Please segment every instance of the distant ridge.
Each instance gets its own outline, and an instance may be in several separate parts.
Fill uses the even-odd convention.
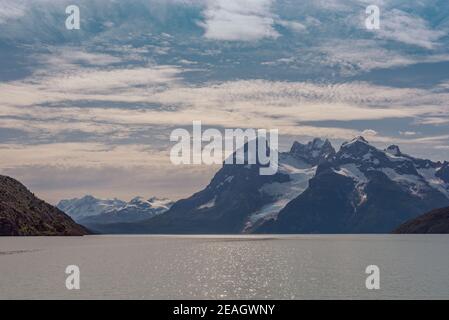
[[[141,197],[136,197],[128,202],[117,199],[98,199],[92,196],[88,195],[81,198],[77,198],[66,200],[62,200],[58,203],[57,207],[68,215],[78,223],[86,227],[91,230],[102,234],[109,224],[120,223],[134,223],[152,218],[165,212],[170,208],[173,203],[171,200],[154,197],[148,199]]]
[[[0,175],[0,236],[80,236],[90,234],[87,229],[77,224],[68,216],[60,210],[41,200],[34,196],[23,184],[12,178]]]

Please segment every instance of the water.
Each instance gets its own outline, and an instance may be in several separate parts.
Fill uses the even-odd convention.
[[[0,238],[0,299],[22,298],[29,299],[244,299],[438,299],[449,299],[449,236],[439,235],[382,235],[378,236],[342,235],[319,235],[313,236],[90,236],[79,238],[46,237],[38,238]],[[68,291],[65,286],[65,267],[73,264],[79,266],[81,273],[81,291]],[[379,266],[381,288],[377,291],[367,290],[365,286],[365,267],[373,264]]]

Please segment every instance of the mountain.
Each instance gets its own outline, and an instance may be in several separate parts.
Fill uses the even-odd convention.
[[[23,185],[19,182],[9,177],[4,176],[0,176],[0,236],[79,236],[89,234],[88,230],[77,224],[67,215],[58,209],[37,198]]]
[[[141,197],[137,197],[128,202],[117,199],[108,200],[98,199],[92,196],[88,195],[79,199],[62,200],[58,203],[57,207],[68,214],[77,222],[95,231],[102,232],[103,225],[113,223],[135,222],[149,219],[166,211],[170,208],[173,203],[171,200],[153,197],[147,200]]]
[[[331,159],[335,154],[335,150],[329,140],[323,140],[316,137],[314,140],[306,144],[303,144],[296,141],[293,144],[290,151],[290,155],[297,159],[305,162],[311,164],[316,165],[323,161]]]
[[[196,234],[250,233],[265,220],[274,218],[283,207],[306,189],[309,181],[315,174],[317,164],[334,155],[335,151],[328,140],[317,139],[307,144],[295,143],[290,151],[279,154],[279,169],[276,174],[269,176],[259,175],[260,163],[239,165],[224,164],[207,187],[189,198],[178,201],[165,213],[146,221],[136,224],[123,224],[109,225],[105,232],[118,233],[122,232],[131,233],[167,233]],[[245,156],[247,160],[247,145],[245,145]],[[236,152],[231,156],[236,157]]]
[[[108,224],[102,231],[106,233],[212,234],[239,233],[389,233],[402,223],[432,209],[449,205],[449,164],[416,158],[401,152],[399,146],[393,145],[383,150],[377,148],[360,136],[343,144],[337,153],[328,140],[317,139],[305,144],[295,142],[289,152],[279,153],[279,171],[273,176],[263,176],[259,175],[260,164],[223,165],[206,188],[186,199],[178,201],[166,212],[150,219],[135,223],[124,223]]]
[[[393,145],[384,150],[380,150],[370,144],[361,136],[349,142],[344,143],[334,157],[325,162],[319,164],[315,175],[310,181],[307,189],[283,208],[275,219],[264,222],[255,232],[260,233],[385,233],[390,232],[402,223],[432,209],[449,205],[449,180],[447,176],[447,163],[436,162],[414,158],[401,152],[398,146]]]
[[[397,228],[393,233],[406,234],[449,234],[449,207],[445,207],[447,208],[437,209],[406,222]]]
[[[116,199],[110,200],[101,200],[89,195],[87,195],[80,199],[76,198],[67,200],[62,200],[56,205],[59,209],[65,212],[70,216],[76,221],[78,221],[86,217],[99,215],[103,213],[116,210],[125,206],[128,204],[124,201]]]

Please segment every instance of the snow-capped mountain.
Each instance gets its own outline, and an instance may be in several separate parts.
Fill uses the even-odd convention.
[[[260,164],[248,165],[223,165],[206,188],[187,199],[176,202],[168,212],[140,224],[108,226],[108,232],[115,232],[150,233],[233,233],[250,232],[257,226],[268,219],[276,218],[277,214],[284,206],[303,192],[308,187],[308,182],[315,174],[317,164],[336,153],[328,141],[316,139],[314,141],[305,145],[296,143],[289,152],[279,153],[279,171],[273,176],[264,176],[259,174]]]
[[[308,182],[315,174],[318,163],[326,161],[335,155],[335,151],[329,141],[317,138],[305,145],[295,141],[289,152],[279,154],[279,172],[288,176],[289,180],[281,183],[277,182],[269,183],[262,186],[259,190],[260,193],[271,198],[271,201],[249,215],[243,230],[246,233],[250,232],[256,227],[268,219],[276,219],[278,213],[292,200],[301,194],[308,186]]]
[[[65,200],[61,200],[57,205],[58,208],[66,213],[70,216],[76,221],[86,217],[99,215],[103,213],[117,210],[124,207],[127,203],[124,201],[116,199],[106,200],[98,199],[89,195],[83,196],[85,197]]]
[[[103,224],[125,222],[135,222],[151,218],[168,210],[173,203],[171,200],[153,197],[147,200],[141,197],[137,197],[128,202],[116,199],[110,200],[97,199],[91,196],[86,196],[80,199],[63,200],[58,204],[58,208],[65,212],[81,224],[92,227]]]
[[[393,145],[382,151],[369,144],[363,137],[359,137],[343,144],[333,158],[319,165],[315,176],[310,180],[308,188],[281,210],[276,218],[266,222],[256,230],[260,233],[376,233],[389,232],[405,221],[432,209],[449,205],[449,180],[447,176],[448,164],[439,162],[414,158],[401,152],[398,146]]]
[[[279,171],[273,176],[263,176],[259,174],[260,165],[223,165],[206,188],[186,199],[178,201],[166,212],[150,219],[136,223],[109,224],[102,230],[112,233],[171,233],[175,234],[260,233],[381,233],[390,232],[402,223],[432,209],[449,205],[449,164],[416,158],[402,153],[399,147],[394,145],[382,150],[370,144],[362,137],[358,137],[343,144],[337,153],[328,140],[316,139],[306,144],[295,142],[290,151],[279,154]]]

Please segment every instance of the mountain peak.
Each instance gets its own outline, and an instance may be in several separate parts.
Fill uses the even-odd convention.
[[[291,149],[291,152],[293,152],[299,148],[304,148],[308,150],[314,150],[321,149],[326,146],[331,145],[330,141],[328,139],[324,140],[323,140],[320,138],[314,138],[314,139],[306,144],[303,144],[297,141],[294,142]]]
[[[320,138],[315,138],[306,144],[295,141],[292,146],[289,153],[294,157],[302,160],[311,164],[317,164],[324,160],[331,158],[335,154],[335,150],[332,145],[328,139],[324,140]]]
[[[266,152],[269,154],[272,150],[268,140],[264,137],[257,137],[246,142],[241,146],[237,146],[233,153],[223,162],[226,164],[228,163],[237,164],[239,163],[247,165],[251,163],[250,159],[255,160],[256,164],[259,164],[258,154],[259,150],[259,147],[265,144]],[[255,150],[251,150],[251,146],[255,146]]]
[[[399,146],[395,145],[390,145],[385,151],[390,154],[394,156],[399,156],[403,154],[401,152]]]
[[[345,150],[345,151],[349,150],[353,150],[353,151],[358,153],[363,152],[370,150],[374,148],[375,150],[375,147],[370,144],[363,136],[358,136],[353,139],[349,141],[343,143],[340,151]]]
[[[370,145],[369,144],[369,142],[362,136],[358,136],[354,138],[351,141],[343,143],[343,146],[346,146],[351,145],[357,143],[361,143]]]
[[[129,203],[136,203],[145,202],[146,200],[141,196],[137,196],[133,198],[132,198]]]
[[[370,144],[364,137],[358,136],[350,141],[343,143],[338,153],[337,154],[337,158],[341,161],[348,162],[357,160],[359,162],[371,162],[374,158],[378,158],[377,161],[381,158],[385,157],[384,152],[379,150],[374,146]]]
[[[320,138],[314,138],[312,142],[311,143],[312,148],[314,149],[318,149],[322,148],[325,143],[329,141],[328,140],[324,141]]]
[[[83,196],[83,197],[79,199],[75,198],[74,200],[80,200],[86,202],[88,202],[97,201],[98,199],[91,195],[87,195]]]

